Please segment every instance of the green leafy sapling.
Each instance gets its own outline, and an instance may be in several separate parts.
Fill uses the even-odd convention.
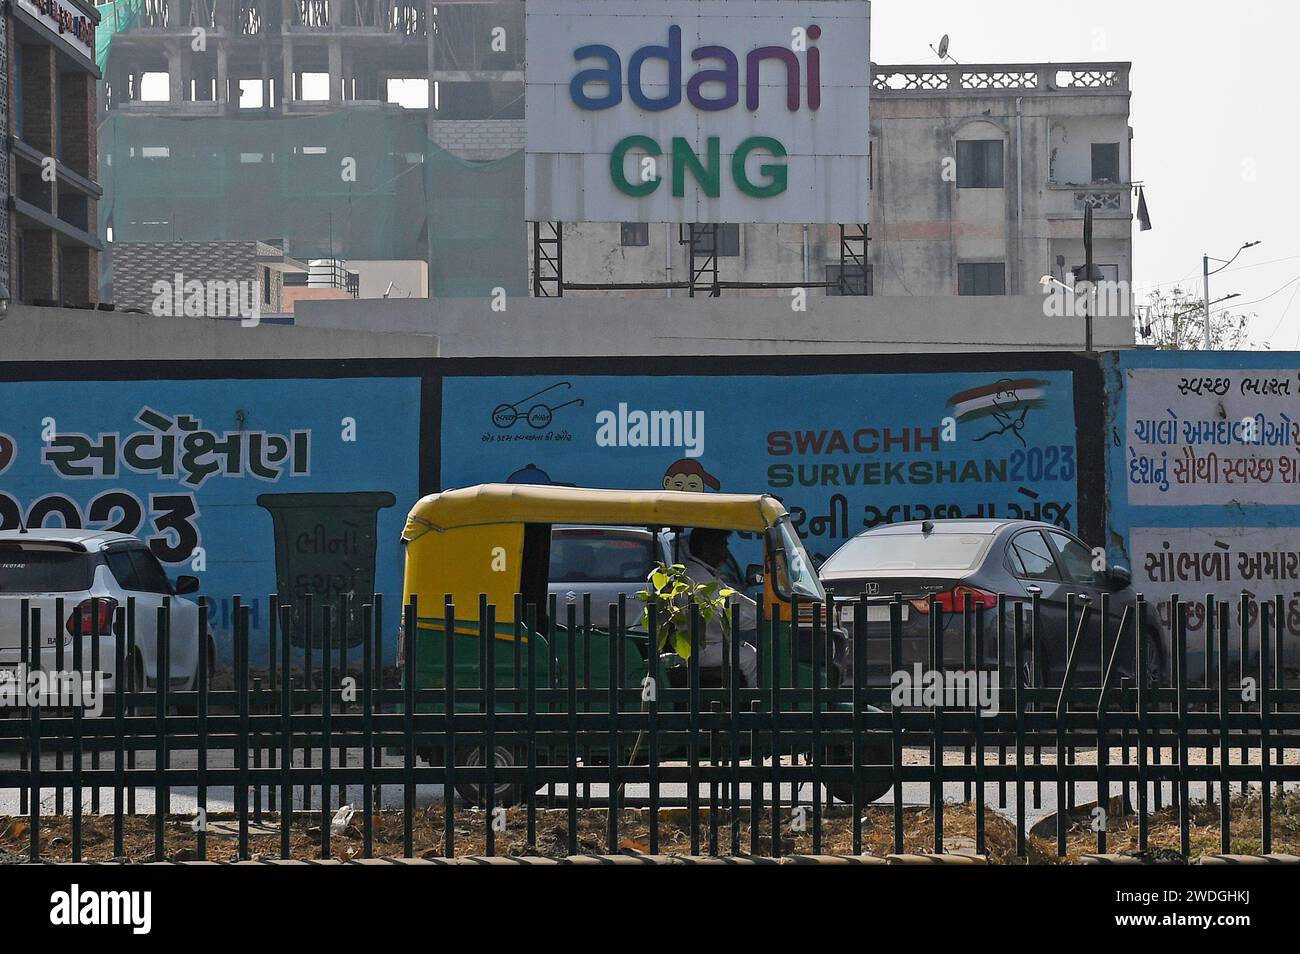
[[[688,576],[684,566],[660,563],[649,573],[647,589],[637,593],[637,599],[646,604],[657,606],[657,645],[659,653],[670,649],[683,659],[689,659],[691,652],[691,606],[697,607],[700,619],[700,637],[702,642],[705,629],[715,618],[721,621],[724,634],[730,634],[732,611],[730,600],[737,592],[719,582],[697,583]]]

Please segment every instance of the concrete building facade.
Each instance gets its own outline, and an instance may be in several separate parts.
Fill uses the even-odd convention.
[[[171,116],[253,118],[271,115],[312,115],[339,109],[384,109],[396,105],[402,81],[428,85],[428,119],[521,119],[523,106],[512,101],[523,78],[523,6],[518,0],[454,0],[435,4],[413,0],[137,0],[115,27],[113,44],[122,55],[111,58],[107,70],[104,108]],[[145,91],[150,73],[165,77],[167,97],[152,97]],[[493,30],[503,30],[504,42],[493,44]]]
[[[872,137],[872,221],[868,224],[865,263],[858,258],[861,242],[842,253],[841,230],[835,226],[724,225],[717,238],[717,277],[721,282],[836,284],[822,293],[913,297],[1024,295],[1038,291],[1043,275],[1070,280],[1070,269],[1084,264],[1083,221],[1086,206],[1094,208],[1095,260],[1110,280],[1132,282],[1133,184],[1131,160],[1129,63],[873,66]],[[690,230],[645,223],[563,224],[563,280],[572,284],[690,281]],[[707,259],[715,240],[697,232],[696,268]],[[745,289],[745,295],[787,294],[788,290]],[[856,223],[846,223],[851,244],[860,231]],[[683,293],[649,290],[631,293],[658,296]],[[707,276],[693,278],[701,286],[712,281],[712,263]],[[584,287],[564,294],[601,294]]]
[[[427,209],[428,145],[453,150],[457,162],[491,160],[522,150],[524,19],[520,0],[435,3],[413,0],[120,0],[105,26],[110,32],[101,105],[102,120],[111,123],[110,158],[121,166],[109,186],[115,200],[117,238],[134,242],[167,239],[244,240],[283,237],[286,253],[298,257],[431,262],[435,254],[431,228],[419,225]],[[341,175],[340,160],[353,165]]]
[[[12,300],[85,307],[98,303],[98,256],[103,246],[97,236],[97,203],[102,194],[97,171],[95,85],[99,75],[94,56],[98,11],[87,0],[13,0],[5,5],[0,50],[0,132],[6,143],[0,162],[0,183],[5,195],[0,207],[0,280]]]

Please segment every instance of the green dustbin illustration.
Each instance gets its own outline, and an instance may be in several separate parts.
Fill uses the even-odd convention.
[[[277,590],[282,604],[293,605],[296,615],[309,595],[313,604],[312,645],[322,646],[321,606],[327,603],[334,607],[333,619],[337,620],[343,597],[352,597],[354,618],[374,593],[375,584],[378,511],[394,506],[397,498],[390,492],[355,492],[347,493],[299,493],[258,495],[256,503],[271,514],[274,529]],[[305,629],[300,623],[291,629],[291,644],[303,646]],[[362,636],[358,626],[349,626],[348,646],[358,645]],[[338,645],[337,629],[331,644]]]

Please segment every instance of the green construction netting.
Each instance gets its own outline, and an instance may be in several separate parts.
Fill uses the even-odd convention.
[[[503,286],[510,294],[527,294],[527,245],[523,211],[523,153],[491,162],[466,162],[428,141],[422,114],[351,110],[322,116],[243,119],[134,116],[115,109],[100,126],[101,232],[112,226],[114,242],[148,241],[285,239],[288,254],[298,259],[325,258],[431,260],[430,294],[443,297],[479,297]]]
[[[135,24],[143,6],[143,0],[110,0],[97,6],[101,19],[96,31],[95,58],[101,72],[105,69],[113,39],[117,33],[131,29]]]
[[[428,142],[425,165],[426,193],[429,198],[429,227],[431,235],[431,295],[456,298],[481,297],[502,286],[511,295],[529,295],[527,267],[528,245],[524,214],[524,155],[522,151],[492,162],[469,163]]]

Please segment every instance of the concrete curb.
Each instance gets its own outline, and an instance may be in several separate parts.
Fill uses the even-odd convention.
[[[565,858],[561,863],[570,865],[587,866],[656,866],[671,865],[679,863],[675,856],[665,855],[576,855]]]
[[[762,856],[675,856],[676,863],[681,864],[701,866],[751,866],[780,864],[780,860]]]
[[[892,854],[886,857],[887,864],[894,865],[931,866],[939,865],[944,866],[983,866],[988,864],[987,856],[975,855],[939,854]]]
[[[453,863],[458,865],[494,867],[498,866],[511,867],[554,866],[567,863],[563,860],[538,856],[470,856],[456,859]]]
[[[841,866],[869,866],[886,865],[890,863],[884,858],[873,856],[791,855],[782,857],[779,862],[784,865]]]
[[[1249,865],[1253,866],[1274,865],[1300,865],[1300,856],[1281,854],[1261,855],[1263,856],[1239,855],[1208,855],[1198,858],[1195,863],[1201,865]]]
[[[1148,861],[1141,858],[1128,855],[1110,854],[1088,854],[1082,856],[1081,861],[1083,865],[1130,866],[1146,866],[1155,865],[1161,863]]]
[[[365,859],[316,859],[284,860],[267,858],[245,861],[170,861],[141,863],[140,867],[227,867],[231,866],[300,867],[386,866],[409,867],[440,866],[498,867],[546,867],[563,866],[598,867],[648,867],[682,865],[715,866],[791,865],[798,866],[872,866],[891,865],[968,867],[990,865],[988,856],[956,854],[902,854],[885,856],[788,855],[778,859],[760,856],[628,855],[578,855],[557,859],[538,856],[472,856],[453,859],[384,857]],[[1285,854],[1260,855],[1205,855],[1192,862],[1201,865],[1300,866],[1300,856]],[[1087,865],[1136,866],[1169,866],[1172,862],[1149,860],[1129,855],[1093,854],[1082,856],[1081,863]],[[126,866],[130,861],[88,861],[84,862],[40,862],[56,866]]]

